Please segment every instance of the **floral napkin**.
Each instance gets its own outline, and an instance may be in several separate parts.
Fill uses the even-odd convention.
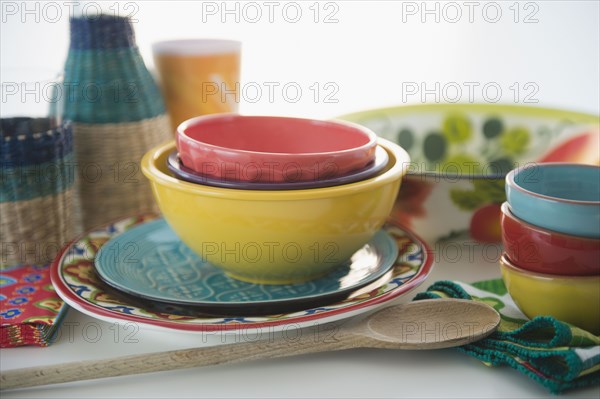
[[[414,300],[441,298],[451,298],[470,299],[486,303],[495,308],[501,314],[501,321],[498,330],[489,337],[474,343],[462,346],[460,350],[480,360],[488,366],[508,365],[537,381],[554,393],[558,393],[573,388],[600,384],[600,337],[549,316],[536,317],[530,320],[519,310],[507,292],[502,280],[498,279],[475,283],[471,285],[460,282],[439,281],[430,286],[426,291],[417,295]]]
[[[28,345],[46,346],[50,344],[55,333],[68,308],[55,292],[50,280],[49,265],[41,266],[26,265],[0,271],[0,347],[4,348]]]

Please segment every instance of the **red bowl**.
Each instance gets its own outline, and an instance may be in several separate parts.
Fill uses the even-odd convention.
[[[177,130],[177,145],[182,163],[187,167],[203,175],[231,181],[245,181],[269,183],[284,182],[316,181],[338,177],[363,168],[375,159],[376,135],[367,128],[347,122],[335,121],[325,121],[297,118],[258,116],[243,116],[235,114],[218,114],[193,118],[181,124]]]
[[[523,269],[535,272],[557,275],[586,276],[600,274],[600,239],[594,239],[563,234],[530,224],[516,217],[512,212],[509,205],[506,201],[501,207],[502,213],[501,218],[502,238],[505,253],[512,262]]]

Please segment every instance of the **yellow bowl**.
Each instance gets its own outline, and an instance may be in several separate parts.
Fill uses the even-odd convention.
[[[332,187],[300,190],[265,191],[219,188],[184,182],[173,177],[166,165],[167,156],[176,148],[174,142],[163,144],[149,151],[142,160],[142,171],[151,182],[155,198],[166,220],[183,242],[204,259],[222,268],[233,277],[245,281],[272,284],[280,284],[304,281],[319,277],[346,260],[369,240],[382,225],[390,213],[400,186],[401,179],[408,169],[409,156],[401,147],[382,139],[378,142],[389,154],[390,160],[385,170],[373,178],[354,183]]]
[[[565,276],[537,273],[524,270],[511,263],[504,254],[500,259],[501,272],[509,293],[516,304],[524,314],[530,318],[537,316],[552,316],[559,320],[569,323],[595,334],[600,334],[600,275],[590,276]]]

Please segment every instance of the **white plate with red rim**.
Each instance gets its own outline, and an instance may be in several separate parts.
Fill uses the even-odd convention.
[[[85,233],[65,247],[57,257],[51,267],[52,282],[59,296],[70,306],[92,317],[112,323],[133,322],[145,327],[160,330],[199,333],[210,331],[234,331],[253,334],[288,330],[318,325],[348,318],[374,309],[407,293],[421,284],[432,270],[433,257],[430,250],[424,242],[413,234],[400,226],[389,224],[384,227],[398,243],[398,257],[391,271],[386,275],[368,286],[358,290],[342,301],[328,305],[304,310],[265,316],[206,316],[202,315],[186,316],[164,310],[154,311],[115,294],[97,277],[94,265],[94,259],[100,247],[113,238],[130,228],[157,218],[157,215],[139,215],[122,219]]]

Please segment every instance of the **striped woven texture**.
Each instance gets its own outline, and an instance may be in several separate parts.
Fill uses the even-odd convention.
[[[75,208],[74,178],[76,174],[75,165],[73,161],[73,141],[71,124],[67,122],[57,127],[53,127],[54,122],[47,118],[8,118],[0,120],[0,229],[2,240],[0,248],[0,269],[21,264],[42,265],[52,260],[60,248],[73,238],[78,229]]]
[[[141,159],[151,146],[168,139],[170,126],[169,119],[163,115],[158,117],[136,122],[98,125],[94,124],[76,124],[76,157],[78,161],[79,174],[76,184],[80,196],[83,222],[86,229],[106,223],[122,216],[130,215],[140,211],[158,211],[148,182],[141,172],[140,165]]]
[[[132,122],[155,117],[165,113],[165,107],[158,87],[147,69],[136,45],[132,27],[129,19],[121,17],[101,16],[97,18],[74,18],[70,20],[71,32],[71,42],[64,73],[65,101],[65,118],[78,123],[109,123]]]
[[[0,161],[4,167],[21,167],[29,165],[37,165],[55,160],[66,156],[72,153],[73,145],[71,126],[67,123],[63,126],[55,127],[55,122],[49,118],[37,118],[16,117],[0,119],[0,130],[2,134],[2,140],[0,144]]]
[[[140,171],[139,164],[144,153],[161,142],[171,139],[172,135],[160,91],[145,65],[136,45],[133,27],[129,18],[105,16],[90,18],[73,18],[70,22],[71,42],[64,73],[65,103],[65,117],[73,121],[75,156],[79,172],[76,185],[81,203],[83,226],[87,229],[124,215],[157,209],[148,182]]]

